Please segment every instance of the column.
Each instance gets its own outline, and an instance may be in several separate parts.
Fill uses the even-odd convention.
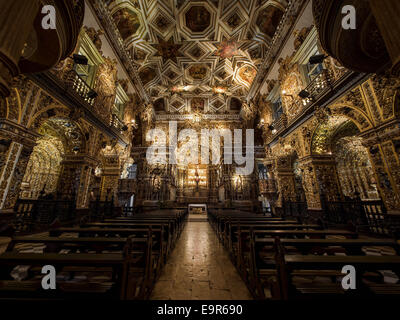
[[[393,69],[393,73],[398,76],[400,73],[400,43],[399,39],[400,29],[400,22],[399,18],[400,14],[400,1],[396,0],[370,0],[370,6],[376,21],[381,34],[385,42],[387,49],[392,61]]]
[[[39,135],[26,129],[22,130],[20,126],[16,125],[10,121],[0,121],[0,204],[0,212],[12,212],[19,195],[21,185],[28,163],[31,154],[35,145],[35,140]]]
[[[25,146],[22,144],[15,142],[11,142],[6,152],[2,154],[0,166],[0,211],[3,212],[13,211],[15,205],[19,195],[21,185],[30,156],[33,150],[33,146]]]
[[[89,187],[93,178],[94,170],[97,164],[96,160],[86,155],[66,155],[60,166],[62,166],[57,188],[57,194],[63,198],[76,199],[76,208],[87,208],[89,205]]]
[[[339,181],[335,160],[333,156],[317,155],[313,155],[300,159],[299,163],[302,173],[303,187],[305,191],[307,201],[308,209],[315,210],[322,210],[322,196],[328,201],[339,201],[342,197],[342,193]]]
[[[103,171],[101,180],[100,195],[100,200],[102,201],[111,200],[112,196],[114,196],[114,203],[117,203],[118,197],[118,182],[121,175],[120,160],[118,155],[106,155],[104,161]]]
[[[10,93],[10,85],[13,77],[17,76],[19,73],[18,64],[23,52],[24,47],[30,34],[33,29],[34,20],[38,13],[40,1],[36,0],[11,0],[0,0],[0,96],[7,97]]]
[[[276,179],[278,194],[278,198],[276,202],[277,207],[283,207],[283,201],[295,200],[295,177],[292,165],[291,156],[282,156],[277,159],[275,163],[274,175]]]
[[[368,149],[372,166],[373,166],[379,191],[388,211],[398,213],[400,212],[400,163],[399,159],[400,155],[400,139],[398,138],[400,135],[400,130],[396,124],[392,126],[375,132],[366,137],[363,143]]]

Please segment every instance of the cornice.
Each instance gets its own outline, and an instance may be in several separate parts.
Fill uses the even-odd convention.
[[[241,119],[239,114],[226,114],[222,115],[212,114],[202,114],[202,119],[207,120],[230,121],[228,120],[235,121],[240,121]],[[188,114],[189,115],[178,115],[168,114],[165,114],[161,115],[156,115],[155,117],[156,121],[166,121],[170,120],[172,121],[174,120],[179,121],[188,120],[192,119],[192,116]]]

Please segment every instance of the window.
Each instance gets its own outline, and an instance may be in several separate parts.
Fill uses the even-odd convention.
[[[307,73],[309,80],[310,81],[314,80],[322,71],[324,68],[322,63],[311,65],[309,62],[307,65]]]
[[[95,67],[93,63],[89,60],[87,65],[75,64],[74,65],[74,69],[79,76],[84,80],[89,87],[93,88],[92,83],[93,85],[93,81],[95,74]],[[79,55],[83,55],[87,57],[87,55],[83,50],[79,50]]]
[[[114,114],[119,117],[118,118],[122,120],[124,115],[124,104],[118,96],[116,96],[116,97],[113,109],[113,114]]]
[[[310,64],[309,62],[310,58],[314,56],[321,55],[321,53],[318,48],[317,43],[309,53],[303,62],[303,73],[304,75],[307,79],[306,80],[308,83],[312,81],[322,72],[324,68],[324,64],[322,63],[314,64]]]
[[[268,176],[267,167],[263,164],[258,164],[258,170],[259,176],[259,180],[268,180]]]
[[[137,164],[132,164],[132,165],[128,167],[127,172],[128,170],[128,175],[127,179],[134,179],[136,178],[137,168]]]
[[[273,120],[275,121],[279,119],[283,113],[282,102],[281,98],[280,98],[275,102],[273,104]]]

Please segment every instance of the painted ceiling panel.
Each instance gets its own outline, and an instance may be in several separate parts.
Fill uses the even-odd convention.
[[[243,101],[251,86],[285,9],[283,0],[198,1],[144,0],[108,0],[110,11],[133,61],[137,65],[140,78],[145,89],[153,102],[165,99],[164,103],[158,102],[157,112],[178,113],[191,112],[192,99],[196,98],[194,105],[204,105],[201,112],[210,113],[222,112],[227,113],[237,113],[237,102],[232,97]],[[171,95],[178,95],[189,108],[182,108],[176,99],[171,99]],[[216,96],[220,96],[222,105],[212,103]],[[235,101],[231,109],[229,101]],[[163,104],[164,110],[160,109]]]

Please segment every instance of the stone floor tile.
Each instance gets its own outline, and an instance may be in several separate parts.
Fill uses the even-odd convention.
[[[189,221],[177,242],[176,246],[173,251],[163,272],[153,291],[151,299],[194,300],[200,299],[209,300],[252,299],[250,293],[231,262],[228,254],[219,241],[208,222]]]

